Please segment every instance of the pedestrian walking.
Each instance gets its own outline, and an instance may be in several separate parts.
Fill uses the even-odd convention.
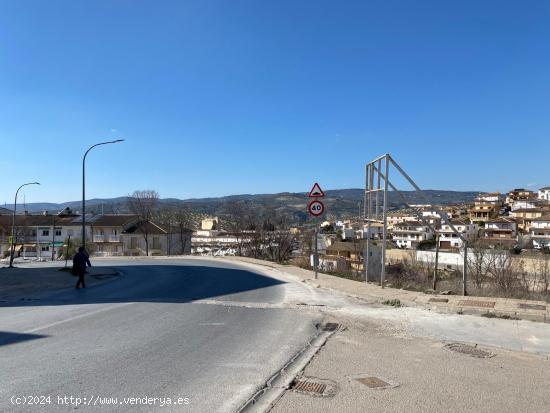
[[[78,275],[78,280],[75,288],[78,289],[80,288],[80,284],[85,289],[85,277],[86,267],[92,267],[88,256],[85,251],[84,247],[79,247],[78,251],[73,258],[73,274]]]

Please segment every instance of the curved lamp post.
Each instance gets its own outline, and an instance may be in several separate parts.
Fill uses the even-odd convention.
[[[40,185],[40,183],[36,182],[30,182],[28,183],[22,184],[17,190],[15,196],[14,205],[14,209],[12,217],[12,242],[10,254],[10,261],[9,268],[13,268],[13,264],[15,248],[16,244],[16,233],[15,220],[17,204],[17,199],[19,190],[23,187],[29,185]]]
[[[85,153],[83,158],[82,169],[82,247],[86,248],[85,247],[86,240],[85,223],[85,213],[86,215],[85,206],[85,163],[87,154],[94,148],[101,145],[111,144],[121,142],[125,139],[117,139],[119,140],[109,141],[98,143],[89,147]]]

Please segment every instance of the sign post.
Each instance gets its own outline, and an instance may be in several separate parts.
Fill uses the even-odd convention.
[[[313,198],[309,203],[307,207],[308,213],[314,217],[320,217],[324,212],[324,204],[318,199],[324,197],[325,195],[318,183],[314,183],[314,184],[307,197]],[[318,277],[318,265],[319,261],[318,246],[318,238],[319,226],[317,221],[315,227],[314,250],[313,264],[314,268],[315,278],[316,280]]]

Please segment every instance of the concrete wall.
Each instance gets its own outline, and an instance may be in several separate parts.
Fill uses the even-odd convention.
[[[405,260],[410,260],[414,257],[419,260],[434,263],[435,261],[435,251],[399,250],[401,249],[388,249],[386,252],[386,264],[392,264],[404,261]],[[512,260],[522,266],[527,273],[533,274],[537,273],[542,261],[546,258],[550,260],[550,256],[541,255],[533,256],[512,255]],[[460,253],[446,252],[440,251],[438,261],[439,268],[446,268],[447,264],[454,268],[461,269],[463,264],[463,258]],[[469,257],[473,260],[472,253],[469,253]]]

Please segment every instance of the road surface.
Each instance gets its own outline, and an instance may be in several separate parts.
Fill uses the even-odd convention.
[[[0,411],[72,411],[78,403],[118,403],[117,407],[103,405],[103,411],[153,411],[152,402],[162,411],[228,412],[236,410],[315,335],[322,316],[317,313],[286,308],[284,304],[294,297],[312,298],[316,293],[308,287],[275,279],[232,264],[197,259],[181,260],[102,260],[100,264],[119,268],[123,276],[95,287],[81,290],[70,289],[32,297],[28,300],[4,304],[0,309]],[[27,396],[39,396],[31,401],[44,403],[38,406],[21,405]],[[159,407],[168,399],[180,405]],[[82,404],[79,409],[96,410]]]

